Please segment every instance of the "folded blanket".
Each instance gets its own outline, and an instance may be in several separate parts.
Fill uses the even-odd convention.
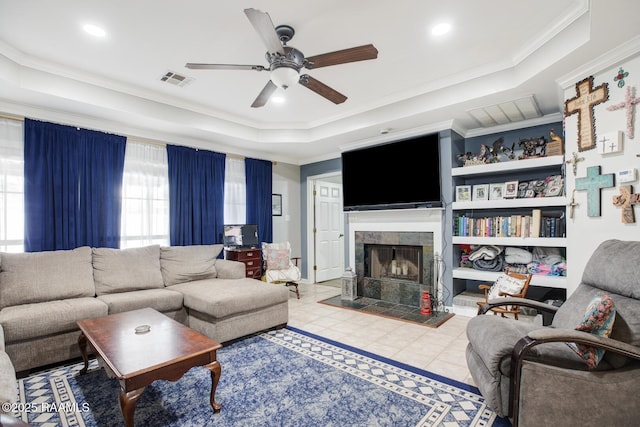
[[[566,276],[566,263],[562,262],[553,265],[549,265],[541,263],[537,261],[533,261],[527,265],[528,272],[532,274],[540,275],[555,276]]]
[[[500,256],[496,256],[495,258],[487,260],[480,258],[473,261],[473,268],[478,270],[489,271],[503,271],[504,263],[504,259]]]
[[[469,260],[474,261],[478,259],[490,260],[495,258],[502,252],[502,248],[498,246],[485,245],[480,247],[476,249],[471,253],[469,255]]]
[[[535,261],[547,265],[552,265],[560,263],[565,261],[561,253],[560,248],[537,247],[533,249],[533,261]]]
[[[527,264],[533,261],[533,254],[530,252],[524,249],[516,247],[506,247],[504,253],[505,251],[505,262],[509,264]]]

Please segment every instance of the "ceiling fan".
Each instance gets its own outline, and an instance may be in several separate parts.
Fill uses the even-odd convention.
[[[255,65],[188,63],[184,67],[191,69],[226,70],[241,70],[270,71],[270,79],[260,93],[251,106],[255,108],[264,106],[278,87],[285,89],[297,82],[334,103],[339,104],[345,101],[347,97],[307,74],[300,75],[301,68],[312,69],[328,66],[377,58],[378,50],[371,44],[365,45],[318,55],[306,58],[301,51],[287,45],[296,31],[289,25],[280,25],[275,28],[269,14],[256,9],[250,8],[244,10],[249,20],[264,42],[268,50],[265,55],[269,66]]]

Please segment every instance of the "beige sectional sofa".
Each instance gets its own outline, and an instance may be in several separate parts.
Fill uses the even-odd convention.
[[[73,250],[15,254],[0,253],[0,325],[5,337],[0,343],[0,400],[5,398],[4,383],[15,386],[15,373],[41,366],[64,361],[80,356],[77,342],[79,331],[76,324],[78,320],[147,307],[151,307],[221,343],[266,329],[284,326],[288,320],[288,292],[285,287],[266,283],[245,277],[245,265],[239,262],[217,259],[223,245],[209,245],[164,247],[153,245],[140,248],[118,249],[81,247]]]

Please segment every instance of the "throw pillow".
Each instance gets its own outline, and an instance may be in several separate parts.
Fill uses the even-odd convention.
[[[497,298],[506,297],[505,295],[500,295],[501,292],[512,294],[519,294],[522,290],[525,283],[525,279],[519,279],[506,274],[502,274],[497,278],[495,282],[492,286],[488,293],[488,298],[489,300]]]
[[[268,249],[266,256],[267,269],[272,270],[284,270],[289,268],[289,249]]]
[[[582,322],[574,329],[591,333],[598,336],[609,337],[615,320],[616,311],[613,300],[608,294],[599,294],[594,296],[587,308]],[[585,344],[565,343],[582,358],[590,369],[596,368],[603,356],[605,351],[604,349],[592,347]]]

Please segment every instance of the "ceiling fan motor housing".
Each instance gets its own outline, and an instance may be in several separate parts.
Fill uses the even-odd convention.
[[[303,67],[305,59],[303,53],[295,48],[287,46],[283,46],[285,55],[276,52],[274,53],[267,52],[265,56],[270,65],[270,70],[272,73],[272,81],[274,74],[273,75],[274,70],[282,68],[287,68],[293,70],[295,73],[296,80],[300,70]],[[295,83],[295,81],[284,83],[274,82],[275,84],[285,89],[291,84]],[[292,81],[295,74],[290,72],[288,73]]]

